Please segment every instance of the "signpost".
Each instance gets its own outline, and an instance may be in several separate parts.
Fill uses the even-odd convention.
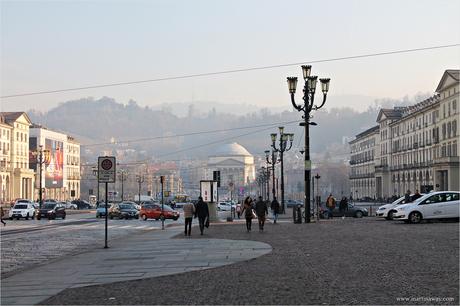
[[[217,211],[216,204],[218,200],[217,183],[217,181],[205,180],[201,180],[200,183],[200,194],[203,199],[204,202],[208,203],[209,210],[210,216],[210,221],[217,221]]]
[[[103,156],[105,157],[98,157],[98,183],[105,183],[105,244],[104,248],[108,248],[107,239],[108,241],[108,183],[115,183],[116,179],[116,161],[115,157]]]

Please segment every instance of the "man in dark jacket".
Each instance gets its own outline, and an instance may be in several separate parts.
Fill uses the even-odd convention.
[[[276,223],[280,208],[280,205],[276,198],[275,196],[271,204],[271,208],[274,220],[274,223]]]
[[[412,203],[413,202],[419,198],[422,197],[422,196],[416,188],[415,193],[411,198]]]
[[[265,222],[266,216],[268,213],[268,209],[266,204],[263,200],[261,196],[259,196],[258,200],[256,203],[255,208],[256,214],[258,218],[259,227],[259,231],[263,231],[264,224]]]
[[[205,227],[205,223],[209,217],[209,212],[208,205],[204,202],[202,197],[201,196],[197,199],[199,199],[196,205],[195,213],[195,217],[198,217],[199,221],[199,224],[201,235],[203,235],[204,227]]]

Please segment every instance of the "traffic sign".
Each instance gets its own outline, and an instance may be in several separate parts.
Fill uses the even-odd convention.
[[[98,182],[101,183],[115,183],[116,177],[116,161],[115,157],[103,156],[105,157],[98,157]]]

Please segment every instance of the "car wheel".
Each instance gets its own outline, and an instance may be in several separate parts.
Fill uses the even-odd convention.
[[[136,214],[135,219],[139,219],[139,215],[137,215]]]
[[[147,217],[144,213],[142,216],[141,216],[144,221],[147,221],[148,218]]]
[[[64,214],[62,218],[64,220],[66,218],[66,214]]]
[[[178,217],[173,218],[174,221],[177,221],[178,219]]]
[[[121,220],[124,218],[123,215],[120,215],[119,218]],[[127,217],[126,218],[127,220]]]
[[[418,212],[413,212],[409,214],[408,219],[410,223],[420,223],[422,219],[422,215]]]
[[[394,211],[389,211],[387,216],[386,219],[387,220],[393,220],[393,217]]]
[[[25,218],[27,221],[29,218],[29,214],[28,212]]]
[[[358,211],[355,213],[355,217],[358,218],[362,218],[363,217],[363,213],[360,211]]]

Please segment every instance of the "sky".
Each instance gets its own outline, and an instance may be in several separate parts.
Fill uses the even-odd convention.
[[[111,87],[0,99],[0,111],[48,110],[66,101],[89,97],[99,98],[107,95],[124,104],[133,99],[141,106],[153,106],[165,103],[194,102],[198,109],[200,100],[231,104],[245,103],[265,107],[289,107],[290,103],[286,80],[287,75],[302,78],[300,64],[343,57],[427,47],[460,44],[460,1],[456,0],[375,0],[363,1],[253,0],[83,1],[2,1],[1,6],[1,96],[115,83],[147,80],[221,71],[278,65],[295,64],[276,68]],[[365,58],[312,63],[314,75],[331,78],[330,91],[326,107],[348,106],[362,110],[368,106],[359,97],[374,99],[390,98],[397,99],[422,93],[433,93],[445,69],[460,69],[460,46],[449,48]],[[298,91],[297,100],[302,100]]]

